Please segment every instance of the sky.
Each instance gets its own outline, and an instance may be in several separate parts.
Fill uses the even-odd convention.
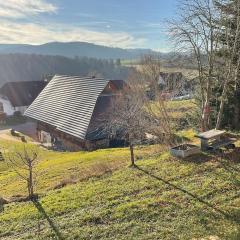
[[[131,48],[149,48],[161,51],[166,52],[171,50],[171,44],[169,44],[166,26],[166,20],[173,18],[176,13],[177,0],[4,0],[0,0],[0,43],[43,44],[43,43],[57,41],[61,42],[80,41],[93,43],[112,47]]]

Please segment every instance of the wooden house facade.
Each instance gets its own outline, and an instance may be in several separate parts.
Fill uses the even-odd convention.
[[[121,80],[107,80],[102,78],[56,75],[48,84],[30,106],[25,113],[26,116],[37,121],[37,134],[39,141],[51,144],[67,150],[93,150],[99,148],[108,147],[111,141],[103,130],[102,127],[102,122],[106,116],[104,115],[111,106],[112,101],[121,91],[124,87],[125,83]]]

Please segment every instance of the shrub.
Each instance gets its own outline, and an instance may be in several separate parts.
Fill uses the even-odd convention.
[[[78,182],[76,180],[69,178],[61,180],[58,184],[57,184],[52,188],[54,189],[60,189],[68,185],[76,184]]]
[[[13,115],[15,117],[21,117],[22,115],[23,114],[19,111],[15,111]]]
[[[19,133],[14,130],[16,129],[11,129],[10,131],[12,136],[19,137],[20,137],[20,134]]]
[[[27,142],[26,138],[24,137],[26,136],[21,136],[21,141],[25,143]]]
[[[21,124],[26,122],[26,117],[22,116],[20,112],[20,116],[18,112],[15,116],[15,114],[12,116],[7,116],[6,119],[6,124],[9,125],[14,125]]]
[[[9,202],[5,199],[1,197],[0,198],[0,211],[1,213],[4,209],[4,205],[8,203]]]

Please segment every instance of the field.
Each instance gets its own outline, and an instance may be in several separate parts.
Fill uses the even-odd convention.
[[[36,171],[38,176],[37,189],[38,193],[43,194],[47,191],[55,188],[60,184],[64,184],[64,182],[71,183],[82,181],[94,177],[102,176],[104,174],[128,166],[128,148],[123,148],[121,149],[107,149],[90,152],[82,152],[72,153],[68,152],[66,153],[56,152],[40,149],[40,159]],[[26,195],[27,193],[25,185],[25,182],[20,179],[15,171],[4,163],[0,161],[0,177],[1,189],[0,194],[6,197],[10,197],[14,195]],[[157,151],[156,147],[151,146],[149,147],[143,147],[136,150],[136,157],[141,158],[149,156],[153,154]],[[1,147],[5,149],[7,148],[13,150],[16,148],[21,147],[21,143],[0,140]]]
[[[177,123],[176,125],[181,129],[191,128],[195,128],[196,130],[198,123],[199,125],[199,120],[198,116],[199,114],[198,107],[195,101],[196,100],[189,99],[191,100],[186,100],[176,101],[178,100],[172,101],[166,101],[165,103],[165,107],[168,113],[168,117],[172,120]],[[161,110],[162,106],[157,105],[157,103],[153,102],[151,108],[151,110],[155,112],[155,114],[159,114],[160,117],[162,113]]]
[[[166,106],[169,112],[170,112],[170,116],[176,119],[187,119],[191,114],[196,113],[197,109],[197,106],[194,100],[182,100],[180,101],[168,101]]]
[[[167,151],[160,146],[146,146],[136,148],[137,168],[129,168],[129,156],[128,149],[106,149],[93,152],[63,153],[41,150],[41,159],[38,166],[39,177],[37,191],[41,196],[38,202],[11,203],[4,206],[4,210],[0,215],[0,239],[145,239],[240,239],[240,182],[239,173],[240,167],[239,152],[229,152],[223,156],[201,155],[185,160],[176,159],[170,156]],[[23,182],[18,179],[17,175],[3,163],[0,163],[0,195],[6,198],[19,194],[26,194]],[[1,140],[0,145],[10,149],[17,142],[9,142]],[[185,135],[192,136],[192,132],[188,131]]]
[[[163,60],[161,64],[161,71],[164,72],[181,72],[184,74],[182,75],[188,76],[189,79],[192,79],[198,76],[198,72],[196,67],[183,66],[182,64],[183,64],[182,62],[173,64],[169,64],[169,62]],[[134,67],[138,69],[141,69],[141,59],[134,59],[130,60],[126,59],[125,60],[121,60],[121,65],[129,67]]]

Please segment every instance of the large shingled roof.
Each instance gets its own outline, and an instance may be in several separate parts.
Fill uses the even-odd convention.
[[[109,81],[105,79],[101,78],[56,75],[43,90],[26,111],[24,115],[31,118],[54,126],[56,129],[81,139],[85,139],[90,121],[98,98],[99,96],[105,88]]]

